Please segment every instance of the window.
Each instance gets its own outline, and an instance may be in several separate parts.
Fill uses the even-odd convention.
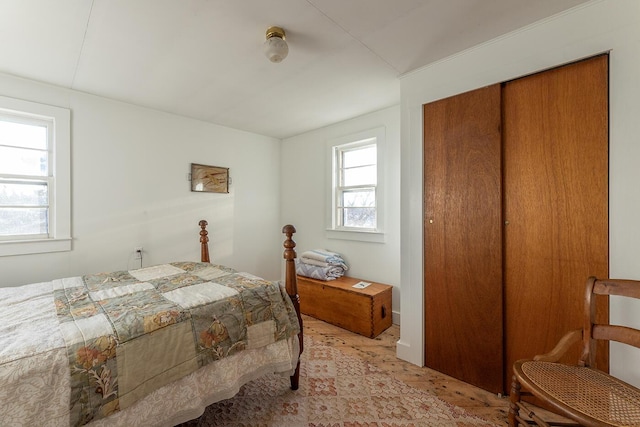
[[[382,213],[383,209],[382,168],[381,162],[383,149],[384,135],[384,128],[369,131],[330,141],[332,173],[331,209],[329,231],[329,237],[353,240],[381,241],[383,218]]]
[[[336,177],[335,201],[336,213],[336,228],[354,228],[364,230],[376,230],[376,195],[377,173],[377,147],[374,140],[369,139],[358,143],[354,146],[343,146],[335,147]]]
[[[8,98],[0,97],[0,255],[15,255],[70,250],[70,205],[69,164],[69,110]]]
[[[3,116],[0,120],[0,186],[0,239],[35,238],[49,238],[49,197],[53,182],[50,161],[52,157],[49,148],[51,126],[49,122],[37,120],[21,120],[17,117]]]

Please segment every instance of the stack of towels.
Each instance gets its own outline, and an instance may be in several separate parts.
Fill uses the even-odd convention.
[[[300,258],[296,260],[296,271],[298,275],[309,277],[315,279],[327,281],[336,279],[343,276],[348,267],[340,254],[321,249],[313,249],[315,250],[306,251],[301,254]]]

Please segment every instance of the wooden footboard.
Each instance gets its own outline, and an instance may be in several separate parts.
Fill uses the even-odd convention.
[[[293,225],[284,225],[282,232],[286,235],[286,239],[283,245],[285,249],[283,254],[285,261],[285,284],[286,290],[293,304],[296,311],[300,327],[299,337],[300,354],[302,354],[303,348],[303,324],[301,316],[299,295],[298,294],[297,279],[295,263],[296,254],[295,249],[296,244],[291,237],[297,231]],[[298,390],[299,383],[300,359],[299,358],[294,375],[291,378],[291,390]]]
[[[281,231],[287,236],[283,244],[285,249],[283,256],[285,260],[285,285],[286,291],[290,298],[296,311],[300,327],[299,339],[300,355],[303,350],[303,323],[300,310],[300,302],[298,292],[296,271],[295,264],[296,253],[295,248],[296,244],[292,237],[296,230],[293,225],[285,225]],[[208,224],[206,220],[202,220],[198,222],[201,229],[200,233],[201,253],[201,262],[210,262],[209,250],[208,245],[209,240],[206,228]],[[298,359],[295,372],[291,377],[291,390],[297,390],[299,386],[300,359]]]

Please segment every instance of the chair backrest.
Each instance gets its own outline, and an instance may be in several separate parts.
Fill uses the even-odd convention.
[[[633,298],[640,299],[640,280],[606,279],[599,279],[591,277],[587,280],[585,294],[585,313],[583,331],[583,348],[580,360],[580,365],[585,366],[595,366],[596,344],[598,340],[603,340],[620,342],[640,348],[640,330],[628,326],[599,323],[596,320],[596,295],[602,295],[609,296],[614,295]]]

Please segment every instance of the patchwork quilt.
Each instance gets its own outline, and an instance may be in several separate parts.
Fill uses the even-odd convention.
[[[300,331],[293,305],[279,282],[271,282],[223,266],[204,263],[177,262],[134,270],[69,278],[15,288],[0,288],[0,425],[21,425],[35,411],[51,425],[83,425],[126,409],[156,390],[218,361],[229,360],[246,350],[255,351],[285,342]],[[294,367],[296,354],[291,354],[291,361],[283,366]]]

